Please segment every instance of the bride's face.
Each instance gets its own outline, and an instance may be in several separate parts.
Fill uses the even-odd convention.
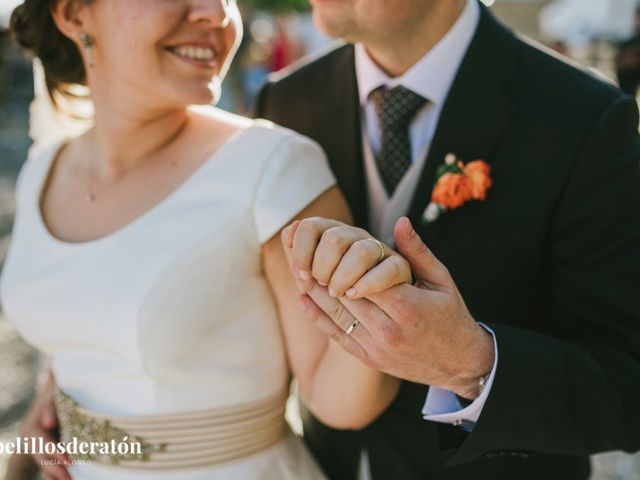
[[[94,67],[89,69],[89,82],[108,86],[110,92],[118,85],[133,89],[138,94],[171,105],[212,103],[218,99],[221,81],[239,44],[242,32],[240,15],[234,0],[96,0],[84,6],[79,14],[83,29],[94,38]],[[86,49],[83,55],[88,61],[88,53]]]

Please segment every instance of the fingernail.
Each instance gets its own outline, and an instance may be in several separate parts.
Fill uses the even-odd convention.
[[[336,296],[337,298],[337,293],[334,289],[330,288],[329,288],[328,292],[330,296],[335,298]]]
[[[416,232],[415,231],[412,224],[411,223],[408,218],[404,221],[406,221],[407,227],[410,235],[412,235]]]
[[[351,288],[346,291],[346,296],[352,298],[357,294],[357,292],[355,288]]]
[[[311,277],[309,273],[303,270],[300,270],[299,273],[300,278],[305,281],[311,280],[310,279]]]
[[[327,286],[327,283],[326,283],[319,281],[317,283],[322,286],[325,287]]]

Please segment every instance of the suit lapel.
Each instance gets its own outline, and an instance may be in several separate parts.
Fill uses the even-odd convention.
[[[366,228],[368,221],[368,210],[361,131],[361,116],[355,70],[354,49],[352,45],[345,45],[336,52],[336,57],[327,77],[322,80],[323,84],[317,92],[330,92],[330,98],[318,97],[316,114],[318,130],[327,136],[320,143],[324,145],[339,185],[351,209],[356,224]]]
[[[507,87],[515,75],[515,38],[493,18],[486,8],[482,7],[478,27],[444,105],[430,150],[410,205],[408,215],[414,225],[419,225],[422,214],[430,200],[437,169],[442,163],[446,154],[452,152],[465,162],[477,159],[483,159],[490,163],[492,151],[515,110],[515,105],[507,94]],[[447,226],[447,211],[437,221],[427,227],[420,227],[421,233],[429,240],[436,238]]]

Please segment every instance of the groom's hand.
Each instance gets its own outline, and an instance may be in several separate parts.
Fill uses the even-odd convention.
[[[478,379],[491,371],[495,354],[491,335],[474,321],[446,268],[435,257],[418,236],[407,219],[398,220],[394,234],[398,250],[410,263],[417,281],[414,285],[402,284],[363,299],[332,298],[323,287],[317,285],[308,291],[305,303],[306,310],[324,332],[328,334],[348,351],[369,365],[399,378],[447,389],[465,398],[474,399],[479,393]],[[356,319],[359,323],[348,336],[346,332]]]

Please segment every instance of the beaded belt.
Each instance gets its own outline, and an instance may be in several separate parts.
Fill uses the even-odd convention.
[[[67,445],[71,443],[83,444],[82,452],[72,453],[67,451],[71,460],[84,460],[130,468],[149,469],[165,469],[209,466],[245,457],[274,445],[284,437],[287,431],[284,416],[286,392],[255,403],[192,413],[150,416],[116,416],[106,415],[83,408],[61,390],[57,389],[54,397],[59,421],[61,442]],[[115,445],[116,452],[103,450]],[[93,443],[94,449],[86,448]]]

